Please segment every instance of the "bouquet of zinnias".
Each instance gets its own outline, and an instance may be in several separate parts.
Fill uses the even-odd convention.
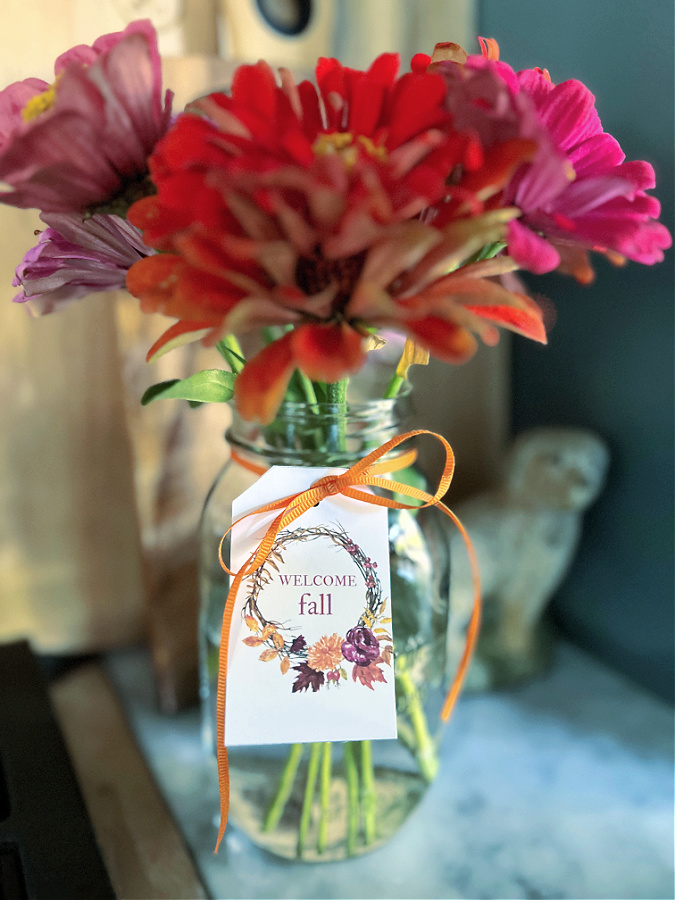
[[[17,270],[18,300],[40,315],[96,291],[127,286],[146,312],[158,312],[177,320],[149,352],[149,358],[196,338],[219,349],[228,367],[194,375],[184,384],[159,385],[149,396],[184,396],[194,401],[234,399],[242,417],[269,423],[288,391],[323,401],[339,394],[345,380],[363,366],[380,330],[399,331],[418,347],[451,364],[466,361],[476,349],[475,336],[494,344],[498,325],[544,343],[542,313],[513,274],[518,268],[538,274],[556,269],[589,283],[593,276],[588,251],[649,264],[660,261],[672,238],[658,221],[659,203],[645,191],[654,186],[653,168],[646,162],[626,162],[617,141],[603,131],[591,92],[576,80],[555,85],[544,69],[514,72],[499,56],[495,41],[481,41],[482,56],[469,56],[456,44],[438,44],[432,58],[418,53],[408,74],[399,75],[399,56],[384,53],[363,73],[331,59],[318,60],[315,85],[261,62],[237,68],[230,92],[205,96],[172,120],[170,91],[163,99],[156,38],[151,24],[143,21],[58,57],[53,85],[33,78],[11,85],[0,94],[0,177],[11,189],[0,195],[2,203],[39,209],[46,228]],[[237,337],[263,328],[267,344],[246,361]],[[388,391],[393,392],[406,374],[403,364]]]
[[[383,397],[396,398],[411,365],[433,356],[452,364],[470,359],[480,338],[489,345],[498,341],[498,326],[545,343],[543,312],[513,273],[559,271],[587,284],[594,278],[588,253],[600,252],[614,262],[658,263],[672,238],[658,218],[653,169],[647,162],[627,162],[617,141],[603,131],[591,92],[577,80],[555,85],[545,69],[516,72],[500,59],[496,42],[481,40],[482,55],[468,56],[457,44],[438,44],[431,57],[419,53],[401,76],[397,54],[382,54],[365,72],[347,68],[335,59],[319,59],[314,84],[261,62],[236,69],[230,92],[212,93],[172,119],[170,92],[163,98],[156,36],[149,22],[135,22],[124,31],[73,49],[56,60],[54,84],[29,78],[0,92],[0,177],[9,187],[0,202],[39,209],[46,228],[16,271],[17,301],[41,315],[97,291],[127,287],[147,313],[160,313],[176,320],[148,352],[149,360],[191,340],[215,347],[225,365],[149,388],[143,402],[169,396],[197,403],[234,401],[241,419],[258,423],[282,443],[285,425],[274,422],[285,400],[306,403],[305,429],[294,423],[292,452],[321,455],[321,466],[343,465],[347,447],[347,382],[394,331],[406,339],[400,361],[390,376]],[[323,698],[351,676],[363,695],[388,682],[384,667],[395,665],[397,731],[423,781],[430,782],[438,769],[438,746],[426,721],[425,696],[430,684],[443,678],[445,636],[434,635],[425,643],[412,634],[420,619],[431,629],[438,613],[431,590],[447,591],[447,578],[415,579],[414,568],[431,571],[433,554],[423,555],[419,517],[405,527],[417,543],[403,562],[387,613],[372,559],[345,534],[319,527],[302,531],[303,542],[328,537],[349,556],[365,579],[366,607],[349,631],[310,642],[263,615],[256,597],[272,577],[260,564],[244,618],[260,660],[299,672],[288,694]],[[298,808],[297,855],[325,854],[332,839],[343,856],[371,847],[397,824],[391,795],[385,802],[387,828],[377,820],[376,767],[368,739],[344,746],[342,787],[337,786],[330,740],[313,744],[304,789],[298,774],[303,744],[294,744],[278,782],[260,775],[272,792],[257,837],[279,831]],[[408,770],[389,787],[411,793],[400,819],[419,801],[420,792]],[[282,531],[267,556],[276,571],[292,535]],[[316,841],[308,839],[316,783],[320,798]],[[410,614],[416,601],[425,604],[423,615]],[[218,690],[220,730],[225,695]]]

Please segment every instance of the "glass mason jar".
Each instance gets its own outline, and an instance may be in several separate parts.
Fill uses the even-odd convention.
[[[446,636],[449,607],[449,547],[446,517],[433,507],[422,510],[388,510],[392,620],[398,740],[234,748],[228,751],[230,771],[230,821],[259,845],[280,857],[310,861],[332,861],[372,850],[387,841],[410,815],[437,774],[440,715],[446,688]],[[262,471],[274,465],[348,467],[402,431],[401,424],[408,402],[406,397],[396,400],[376,400],[342,408],[325,404],[285,403],[271,426],[261,427],[236,418],[225,436],[235,453],[216,480],[206,500],[201,526],[200,592],[200,667],[203,734],[207,751],[215,757],[215,714],[217,667],[223,612],[230,581],[218,562],[218,547],[231,522],[232,500],[254,483]],[[426,488],[423,477],[412,466],[385,477]],[[223,545],[223,559],[229,560],[229,545]]]

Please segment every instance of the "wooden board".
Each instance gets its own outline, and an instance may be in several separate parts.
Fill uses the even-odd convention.
[[[114,889],[119,898],[162,898],[198,900],[207,896],[180,834],[136,744],[116,695],[99,663],[91,663],[80,667],[56,681],[52,686],[51,695]]]

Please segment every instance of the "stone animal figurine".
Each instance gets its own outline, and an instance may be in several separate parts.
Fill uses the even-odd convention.
[[[529,430],[518,437],[507,457],[504,480],[496,489],[475,496],[453,507],[471,536],[479,563],[483,600],[483,616],[479,642],[464,685],[470,690],[480,690],[517,683],[537,674],[548,662],[552,645],[551,634],[542,621],[543,610],[569,569],[580,535],[582,513],[597,497],[603,485],[609,461],[608,449],[601,439],[590,431],[568,428],[545,428]],[[472,579],[466,549],[458,533],[451,540],[451,611],[448,641],[449,666],[455,667],[461,655],[473,601]]]

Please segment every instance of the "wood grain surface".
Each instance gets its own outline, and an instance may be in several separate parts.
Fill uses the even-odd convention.
[[[178,830],[135,741],[116,695],[100,664],[88,663],[63,676],[52,685],[51,696],[110,877],[118,897],[124,900],[167,898],[174,900],[200,900],[207,895]]]

